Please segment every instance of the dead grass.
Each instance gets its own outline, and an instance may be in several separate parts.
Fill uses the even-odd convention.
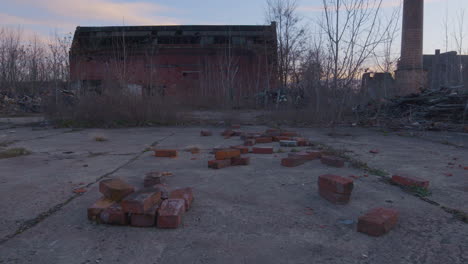
[[[14,158],[15,157],[27,155],[31,154],[32,153],[28,150],[24,148],[12,148],[1,151],[0,152],[0,159]]]

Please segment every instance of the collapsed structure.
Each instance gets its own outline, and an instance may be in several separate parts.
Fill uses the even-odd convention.
[[[70,52],[71,81],[74,87],[84,93],[90,92],[101,93],[108,88],[120,87],[134,93],[148,96],[157,95],[164,96],[169,95],[192,101],[195,94],[212,99],[229,99],[233,101],[266,90],[275,85],[277,57],[276,23],[266,26],[201,26],[132,26],[110,27],[77,27]]]

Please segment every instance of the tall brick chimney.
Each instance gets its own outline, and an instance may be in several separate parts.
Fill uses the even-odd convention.
[[[425,75],[423,69],[423,32],[424,10],[424,0],[404,0],[403,11],[402,41],[401,50],[401,55],[396,74],[397,86],[398,95],[419,94],[425,83]]]

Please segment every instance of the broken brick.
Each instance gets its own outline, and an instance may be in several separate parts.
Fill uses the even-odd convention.
[[[256,138],[255,139],[255,144],[260,144],[269,143],[273,142],[272,137],[258,137]]]
[[[147,173],[144,179],[144,187],[150,187],[161,183],[161,179],[162,175],[161,172],[158,172],[154,171],[156,172],[151,172]]]
[[[185,212],[185,201],[182,199],[169,199],[163,201],[158,211],[157,224],[158,228],[177,228],[181,225],[183,220],[183,216]]]
[[[150,227],[155,226],[156,222],[156,220],[157,212],[159,208],[159,204],[155,204],[150,208],[142,214],[131,214],[130,219],[130,225],[137,227]]]
[[[301,165],[307,162],[307,160],[302,158],[294,157],[289,157],[287,158],[283,158],[281,161],[281,165],[287,167],[296,167]]]
[[[254,139],[246,139],[244,142],[244,146],[254,146],[256,142],[256,140]]]
[[[207,136],[212,136],[212,132],[210,131],[203,130],[200,132],[200,136],[206,137]]]
[[[246,166],[250,164],[250,158],[248,157],[233,157],[235,158],[231,158],[231,165],[234,166]]]
[[[113,178],[115,179],[110,179],[102,180],[99,184],[99,190],[105,197],[110,199],[114,201],[120,201],[121,199],[134,192],[134,187],[130,185],[121,179],[117,178]]]
[[[326,165],[336,167],[340,167],[338,168],[344,167],[345,161],[344,159],[338,157],[332,156],[321,156],[321,162]]]
[[[376,208],[367,212],[366,214],[359,217],[357,227],[357,231],[360,232],[365,233],[372,236],[380,236],[385,234],[388,232],[397,224],[399,216],[399,212],[397,210],[388,208]]]
[[[328,174],[324,175],[320,175],[318,179],[318,183],[319,189],[321,189],[340,194],[351,194],[351,193],[353,189],[353,180],[349,178],[339,176],[337,175]]]
[[[183,199],[185,202],[185,208],[187,212],[191,207],[191,205],[194,199],[193,195],[193,191],[192,188],[188,188],[190,187],[186,188],[178,189],[172,191],[169,198],[172,199]]]
[[[104,197],[103,197],[98,200],[92,205],[87,209],[87,215],[89,220],[94,221],[98,220],[101,213],[101,212],[109,207],[116,202],[114,201]]]
[[[145,188],[133,193],[122,200],[121,204],[123,209],[127,213],[142,214],[156,204],[160,202],[161,198],[161,191],[155,188],[151,187],[152,188]]]
[[[237,149],[239,150],[241,154],[245,154],[249,153],[249,148],[246,146],[238,145],[240,146],[231,146],[232,149]]]
[[[115,203],[110,206],[101,212],[100,216],[99,218],[101,223],[115,225],[127,225],[129,221],[128,216],[128,214],[124,212],[122,206],[117,203]]]
[[[254,147],[252,150],[253,153],[256,154],[273,154],[273,147]]]
[[[421,178],[416,177],[412,177],[404,175],[393,175],[392,178],[392,182],[393,182],[399,185],[411,187],[417,187],[426,188],[426,190],[429,186],[429,181],[426,180]]]
[[[231,164],[231,160],[229,159],[225,160],[214,160],[208,161],[208,167],[214,169],[221,169],[227,167],[229,167]]]
[[[215,156],[216,160],[223,160],[230,159],[234,157],[240,157],[241,152],[240,151],[239,149],[224,149],[215,152]]]
[[[159,150],[154,150],[156,158],[157,157],[177,157],[177,150],[169,149],[157,149]]]
[[[319,195],[323,198],[327,200],[332,203],[342,205],[347,204],[350,200],[350,194],[343,194],[337,193],[324,189],[319,188]]]

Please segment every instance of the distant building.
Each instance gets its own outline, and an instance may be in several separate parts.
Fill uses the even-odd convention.
[[[437,90],[443,87],[455,87],[464,85],[464,88],[468,90],[468,55],[457,55],[457,52],[453,51],[445,53],[440,53],[440,50],[436,50],[434,55],[423,55],[423,67],[427,74],[427,87],[432,90]]]
[[[195,95],[221,100],[228,98],[235,102],[276,86],[277,43],[276,38],[276,23],[266,26],[238,26],[234,25],[222,26],[133,26],[111,27],[77,27],[70,52],[70,63],[71,79],[74,87],[84,93],[101,93],[106,89],[122,89],[145,96],[174,96],[184,100],[192,100]]]

